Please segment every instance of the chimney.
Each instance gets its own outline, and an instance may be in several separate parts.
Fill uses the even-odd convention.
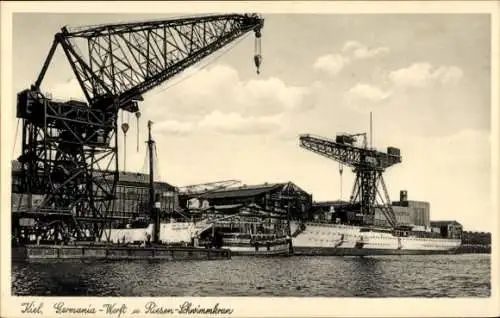
[[[400,193],[400,201],[401,203],[409,201],[408,200],[408,195],[407,190],[401,190]]]

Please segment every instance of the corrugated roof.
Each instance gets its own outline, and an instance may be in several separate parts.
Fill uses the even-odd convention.
[[[142,173],[136,172],[131,172],[119,171],[119,178],[118,183],[126,185],[148,186],[149,182],[149,174]],[[163,181],[154,181],[155,185],[163,189],[166,188],[175,188],[175,186]],[[11,160],[12,168],[13,172],[21,171],[22,166],[20,162],[16,160]],[[113,175],[109,174],[104,177],[112,181]]]
[[[437,221],[430,221],[431,226],[434,225],[443,225],[454,224],[462,226],[461,225],[461,224],[455,220],[441,220]]]
[[[208,199],[221,198],[226,198],[243,197],[254,196],[265,193],[271,190],[273,190],[283,185],[284,184],[263,184],[265,185],[248,186],[244,186],[236,188],[228,188],[224,190],[220,190],[215,192],[211,192],[199,195],[200,198]]]
[[[243,204],[230,204],[226,205],[217,205],[208,207],[202,210],[208,210],[212,209],[219,210],[225,210],[238,208],[243,207]]]
[[[312,203],[313,206],[318,206],[333,205],[337,205],[348,204],[351,202],[346,201],[337,200],[333,201],[317,201]]]

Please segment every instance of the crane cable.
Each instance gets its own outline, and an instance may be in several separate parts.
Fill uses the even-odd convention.
[[[155,167],[156,176],[158,180],[161,180],[162,174],[161,176],[160,163],[158,158],[158,154],[156,144],[154,144],[153,147],[154,147],[155,157]]]
[[[12,154],[11,157],[15,156],[14,155],[15,149],[17,143],[17,139],[19,127],[20,119],[18,118],[16,127],[14,143],[13,144]]]
[[[208,66],[217,60],[225,54],[244,39],[249,36],[250,32],[236,41],[217,52],[212,59],[207,61],[205,65],[202,66],[195,72],[190,75],[184,77],[184,78],[180,77],[176,82],[174,82],[170,85],[165,86],[165,87],[154,94],[150,96],[155,96],[161,93],[170,88],[175,86],[196,75],[200,72],[199,71],[203,70]]]
[[[226,46],[226,48],[221,50],[217,53],[215,55],[212,59],[207,61],[205,65],[201,66],[198,70],[199,71],[203,70],[209,65],[217,60],[225,54],[231,49],[244,39],[250,35],[246,34],[236,41],[234,42],[230,45]],[[160,89],[155,93],[150,95],[151,96],[155,96],[161,93],[170,88],[175,86],[192,77],[197,74],[199,73],[197,72],[196,72],[184,77],[180,77],[177,81],[175,81],[170,85],[165,86],[164,88]],[[146,169],[148,154],[148,150],[146,151],[146,155],[144,158],[144,162],[142,168],[143,171],[147,170]],[[123,116],[122,118],[122,124],[123,122]],[[156,151],[156,146],[155,148],[155,153]]]
[[[236,41],[222,49],[217,53],[215,55],[212,59],[209,60],[203,65],[198,69],[198,72],[195,72],[190,75],[186,76],[183,79],[182,77],[175,81],[170,85],[165,86],[164,88],[159,90],[155,93],[150,96],[155,96],[163,92],[168,89],[173,87],[198,74],[200,72],[199,71],[203,70],[211,64],[216,61],[221,57],[231,50],[232,48],[249,36],[250,32]],[[122,114],[122,124],[124,123],[123,112]],[[260,52],[260,40],[259,42],[259,54]],[[145,165],[144,163],[143,167],[143,169]],[[125,153],[124,158],[126,155]],[[124,143],[125,145],[125,140]]]
[[[340,201],[344,200],[343,199],[343,184],[342,179],[343,171],[343,167],[342,163],[339,162],[339,167],[340,183]]]
[[[123,109],[121,112],[121,123],[122,131],[124,134],[123,139],[124,150],[123,155],[124,159],[123,164],[124,162],[123,170],[125,173],[126,169],[126,133],[124,133],[123,128],[124,122],[124,117],[125,115]]]
[[[147,174],[147,170],[148,158],[149,149],[148,148],[150,147],[146,147],[146,155],[145,153],[143,164],[141,170],[143,173]]]

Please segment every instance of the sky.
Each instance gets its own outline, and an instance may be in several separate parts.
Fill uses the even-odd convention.
[[[145,167],[146,121],[152,119],[154,139],[157,145],[159,178],[177,186],[237,178],[244,184],[291,181],[313,195],[315,201],[340,199],[340,183],[343,187],[343,199],[347,199],[353,182],[353,174],[345,168],[342,180],[339,175],[339,164],[299,147],[298,135],[307,133],[333,138],[338,133],[369,132],[369,112],[373,114],[373,146],[384,151],[389,145],[400,148],[403,159],[401,164],[389,168],[384,175],[391,199],[397,200],[401,189],[406,189],[410,200],[430,201],[432,220],[458,220],[466,229],[492,231],[493,212],[490,181],[491,86],[490,79],[490,21],[488,15],[436,14],[419,15],[293,14],[267,14],[262,32],[262,68],[258,76],[253,63],[254,35],[250,35],[221,54],[211,57],[144,95],[145,101],[140,104],[140,150],[136,151],[136,121],[133,114],[123,116],[131,125],[127,137],[127,171],[143,171]],[[60,14],[22,13],[13,16],[13,102],[16,93],[30,86],[36,79],[56,32],[64,25],[72,26],[151,19],[169,18],[163,15],[91,14]],[[42,90],[60,98],[84,98],[82,93],[61,50],[59,49],[42,85]],[[12,159],[19,155],[19,135]]]

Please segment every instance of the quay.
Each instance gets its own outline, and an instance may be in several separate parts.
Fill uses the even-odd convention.
[[[231,251],[228,249],[211,249],[191,247],[184,247],[154,246],[150,247],[128,246],[98,245],[79,246],[77,245],[26,245],[12,247],[12,260],[18,262],[40,260],[74,260],[78,259],[83,260],[162,260],[166,261],[195,260],[224,260],[231,259]]]
[[[457,249],[456,254],[491,254],[491,245],[489,244],[463,244]]]

